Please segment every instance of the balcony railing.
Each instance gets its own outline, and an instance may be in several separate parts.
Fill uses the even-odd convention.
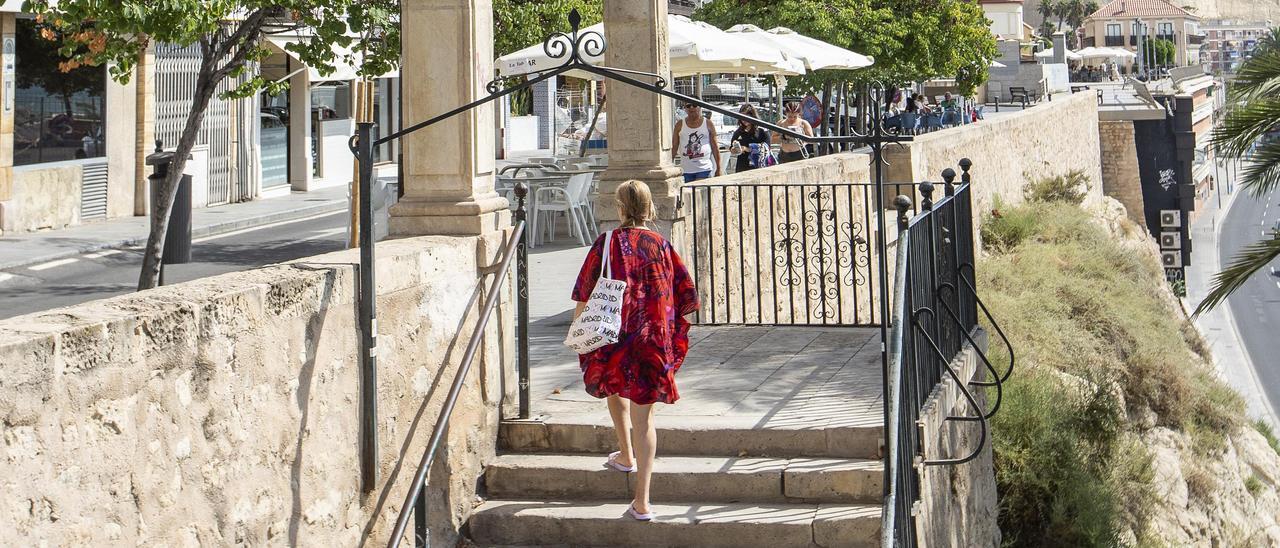
[[[1187,35],[1187,43],[1190,45],[1200,45],[1204,43],[1205,37],[1202,35]]]
[[[1105,38],[1104,45],[1107,47],[1115,47],[1124,45],[1124,36],[1106,36]]]

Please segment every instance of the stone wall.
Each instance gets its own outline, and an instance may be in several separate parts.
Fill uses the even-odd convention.
[[[1072,170],[1082,170],[1090,180],[1090,196],[1085,203],[1094,203],[1102,198],[1102,181],[1096,97],[1087,93],[1055,96],[1053,101],[1043,102],[1027,110],[990,116],[981,122],[918,136],[904,147],[892,146],[885,148],[886,161],[885,182],[940,181],[943,168],[956,168],[960,159],[966,157],[974,161],[972,170],[975,213],[989,211],[997,195],[1006,205],[1022,202],[1025,182],[1048,176],[1060,175]]]
[[[5,232],[25,232],[62,228],[81,223],[82,161],[13,168],[10,199],[0,204],[0,228]]]
[[[964,397],[951,377],[943,374],[943,379],[924,406],[920,419],[923,432],[922,447],[925,460],[954,459],[968,457],[980,443],[981,448],[974,459],[959,465],[923,465],[916,469],[920,474],[921,502],[915,518],[920,547],[999,547],[1001,537],[997,522],[998,502],[993,466],[991,435],[989,431],[983,437],[980,423],[972,421],[946,421],[947,416],[974,417],[977,413]],[[965,348],[950,365],[960,379],[989,380],[990,376],[971,345],[966,343]],[[990,409],[985,392],[970,385],[969,390],[984,412]],[[980,327],[974,339],[984,351],[989,341]]]
[[[378,244],[378,489],[361,494],[359,456],[359,380],[355,249],[0,321],[0,441],[0,492],[0,545],[339,546],[384,544],[474,325],[484,289],[475,273],[495,255],[501,238],[420,237]],[[433,545],[451,546],[472,505],[482,461],[493,454],[500,403],[511,354],[510,319],[498,319],[490,327],[433,468],[428,501]],[[495,318],[512,317],[508,288]]]
[[[1125,206],[1128,218],[1140,226],[1145,226],[1144,207],[1133,121],[1099,121],[1099,134],[1101,149],[1101,172],[1103,191],[1105,195],[1116,199]]]

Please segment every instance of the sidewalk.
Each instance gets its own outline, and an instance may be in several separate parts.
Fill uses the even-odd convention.
[[[1254,371],[1254,366],[1240,338],[1229,303],[1224,301],[1221,305],[1197,318],[1195,324],[1210,347],[1216,369],[1221,377],[1245,399],[1249,416],[1264,419],[1274,427],[1280,426],[1280,419],[1276,416]],[[1192,264],[1186,268],[1186,296],[1182,301],[1188,313],[1192,312],[1209,292],[1213,276],[1220,271],[1219,234],[1223,218],[1242,191],[1237,184],[1232,194],[1223,193],[1221,209],[1216,198],[1205,201],[1203,210],[1190,228],[1193,248]]]
[[[149,227],[149,217],[125,217],[43,232],[6,234],[0,238],[0,270],[13,268],[75,256],[99,250],[146,244]],[[328,213],[347,209],[347,187],[335,187],[311,192],[295,192],[283,197],[262,199],[194,210],[192,232],[193,239]]]

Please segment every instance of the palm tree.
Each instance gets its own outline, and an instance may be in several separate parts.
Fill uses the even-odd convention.
[[[1213,145],[1219,155],[1229,158],[1242,159],[1247,163],[1242,175],[1241,185],[1256,198],[1280,187],[1280,141],[1263,141],[1263,136],[1275,130],[1280,122],[1280,49],[1273,47],[1280,43],[1280,28],[1262,40],[1270,44],[1257,49],[1253,57],[1244,62],[1234,80],[1228,96],[1229,107],[1221,125],[1212,133]],[[1214,277],[1212,290],[1196,310],[1196,315],[1217,306],[1254,274],[1280,255],[1280,231],[1272,230],[1269,238],[1258,241],[1243,248],[1224,269]]]
[[[1040,0],[1036,10],[1044,19],[1047,22],[1058,12],[1058,2],[1055,0]]]

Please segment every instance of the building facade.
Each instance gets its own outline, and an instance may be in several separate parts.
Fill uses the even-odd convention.
[[[1130,63],[1129,68],[1147,67],[1164,64],[1153,60],[1149,54],[1144,56],[1140,50],[1140,44],[1153,40],[1166,40],[1175,45],[1172,66],[1184,66],[1199,63],[1204,37],[1200,30],[1200,18],[1185,9],[1164,0],[1113,0],[1086,18],[1082,27],[1084,34],[1083,47],[1119,47],[1140,55]]]
[[[1202,23],[1201,28],[1205,35],[1205,43],[1201,53],[1201,60],[1214,74],[1230,74],[1235,72],[1243,61],[1251,56],[1259,41],[1271,31],[1271,21],[1252,22],[1225,20],[1215,20]]]
[[[112,218],[149,214],[149,169],[144,159],[158,148],[173,150],[188,116],[201,59],[198,47],[153,44],[126,85],[109,79],[106,67],[81,67],[63,72],[56,44],[39,36],[38,23],[15,2],[0,3],[0,40],[3,50],[0,96],[0,234],[56,229]],[[237,100],[212,100],[185,172],[192,176],[193,206],[208,207],[350,184],[354,160],[346,142],[354,130],[352,90],[355,68],[343,66],[325,76],[303,65],[284,48],[299,37],[271,37],[266,42],[277,53],[239,78],[246,79],[260,74],[272,80],[289,80],[290,90],[281,97],[260,96]],[[398,74],[376,80],[373,117],[380,132],[399,128]],[[387,145],[376,151],[383,172],[393,169],[399,151]],[[240,81],[225,81],[219,91],[233,88]]]

